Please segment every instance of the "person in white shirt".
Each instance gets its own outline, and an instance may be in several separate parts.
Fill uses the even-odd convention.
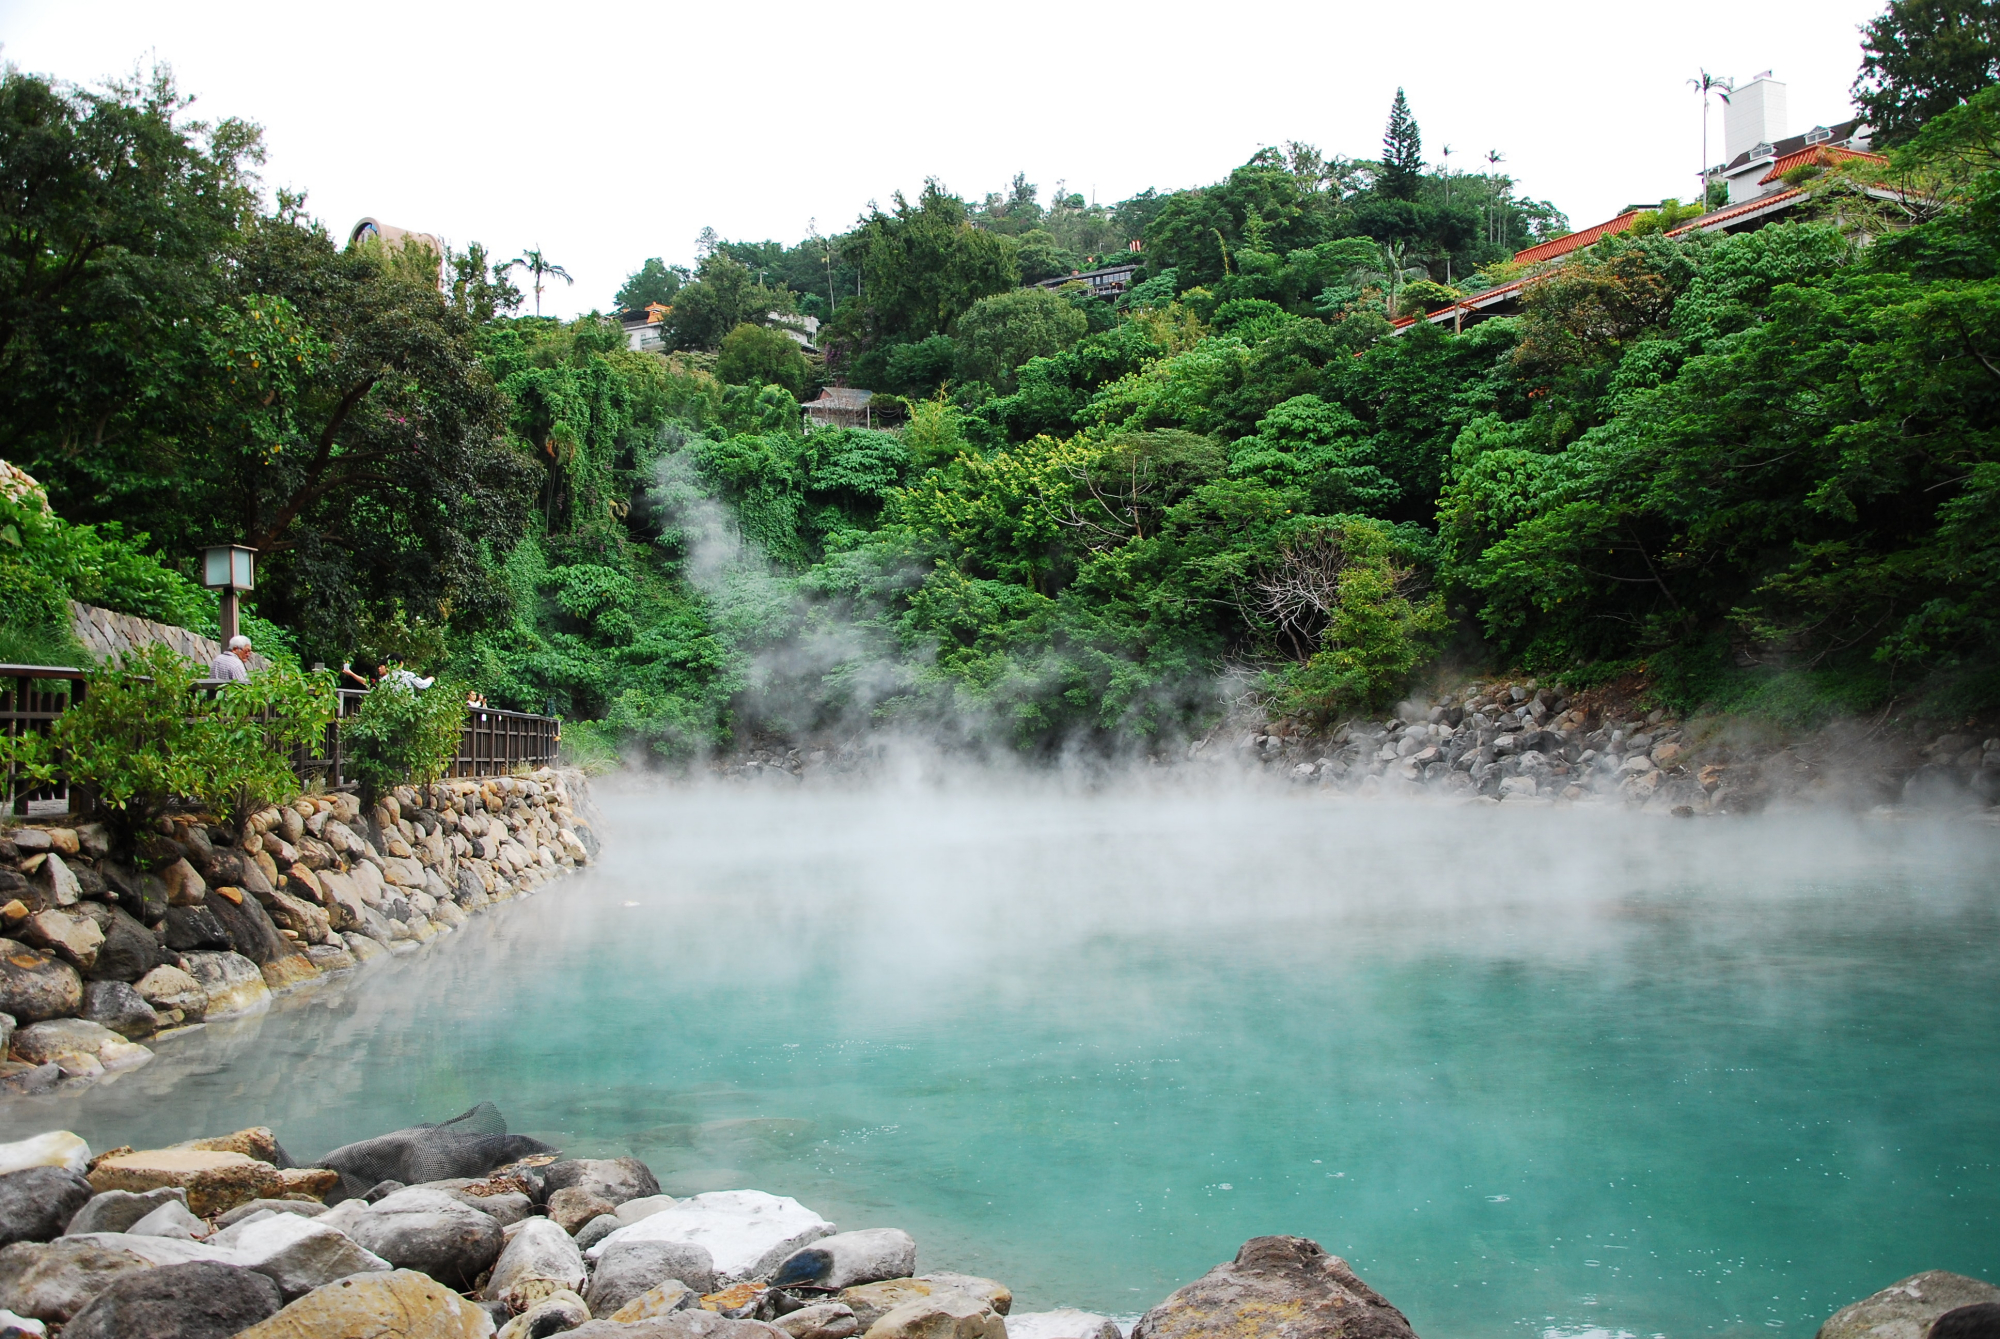
[[[248,663],[252,653],[252,644],[248,637],[239,635],[231,638],[226,649],[217,655],[211,663],[209,673],[211,679],[230,681],[247,681],[249,676]]]

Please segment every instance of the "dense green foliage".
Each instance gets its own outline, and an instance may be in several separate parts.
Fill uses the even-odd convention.
[[[2000,9],[1988,0],[1890,0],[1885,12],[1865,26],[1862,65],[1853,90],[1856,105],[1875,130],[1877,143],[1897,146],[1912,139],[1924,123],[1965,103],[1976,93],[2000,80]]]
[[[1394,319],[1521,274],[1512,255],[1568,225],[1501,175],[1427,167],[1416,112],[1399,93],[1376,160],[1345,159],[1296,142],[1262,149],[1211,185],[1097,205],[1059,184],[1048,204],[1025,178],[972,202],[933,180],[833,237],[735,243],[706,233],[691,272],[648,260],[618,293],[619,306],[666,305],[666,355],[631,351],[615,321],[515,316],[523,296],[476,246],[443,258],[333,246],[290,198],[263,216],[243,191],[158,231],[138,260],[87,246],[77,282],[160,282],[186,318],[59,395],[11,428],[23,463],[48,475],[74,551],[186,554],[205,537],[257,535],[271,560],[261,602],[313,657],[398,655],[479,688],[502,705],[564,714],[576,741],[685,755],[755,732],[826,734],[895,722],[1017,749],[1164,741],[1208,727],[1236,692],[1317,720],[1384,706],[1443,653],[1591,679],[1646,665],[1662,695],[1810,714],[1922,691],[1963,706],[1995,700],[1985,666],[2000,647],[2000,459],[1995,453],[2000,351],[2000,93],[1972,85],[1914,118],[1887,179],[1915,193],[1869,196],[1852,164],[1807,181],[1808,205],[1753,233],[1666,235],[1696,209],[1666,200],[1629,231],[1533,273],[1517,313],[1451,330]],[[74,138],[144,129],[176,172],[236,183],[254,154],[254,133],[178,125],[170,89],[91,99],[11,74],[10,99]],[[829,382],[876,392],[861,427],[809,423],[799,404]],[[1911,61],[1950,61],[1919,3],[1884,17]],[[24,351],[87,338],[31,295],[18,298]],[[1116,303],[1062,277],[1117,258],[1140,267]],[[56,574],[25,581],[19,601],[89,588],[92,577]],[[129,608],[156,598],[130,573],[98,583]],[[108,189],[83,158],[72,193]]]
[[[423,692],[392,676],[364,695],[356,712],[339,723],[346,769],[360,784],[363,802],[369,804],[399,784],[425,785],[443,775],[455,757],[462,740],[468,709],[464,686],[441,680]]]
[[[195,695],[192,685],[207,672],[158,645],[129,656],[124,666],[106,663],[91,670],[83,700],[62,713],[48,733],[0,740],[0,761],[15,764],[38,782],[60,775],[95,792],[99,803],[128,839],[164,811],[171,799],[191,799],[215,811],[240,818],[298,791],[288,755],[295,745],[319,746],[333,714],[332,678],[276,666],[210,694]]]

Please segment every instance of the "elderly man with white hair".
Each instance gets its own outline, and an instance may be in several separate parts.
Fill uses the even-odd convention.
[[[230,639],[226,649],[218,654],[211,663],[209,674],[210,679],[229,681],[247,681],[249,676],[248,662],[252,654],[251,640],[247,636],[237,635]]]

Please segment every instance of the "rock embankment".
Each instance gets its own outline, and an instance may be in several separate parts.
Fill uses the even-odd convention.
[[[452,1120],[378,1135],[332,1150],[311,1167],[296,1167],[269,1129],[253,1128],[149,1150],[122,1148],[94,1157],[81,1139],[59,1130],[0,1147],[0,1339],[53,1334],[69,1339],[535,1339],[566,1333],[582,1339],[1120,1339],[1125,1330],[1109,1316],[1070,1308],[1021,1315],[1003,1282],[919,1265],[919,1243],[899,1228],[842,1230],[796,1200],[751,1189],[668,1196],[642,1160],[575,1158],[528,1136],[512,1134],[488,1103]],[[1129,1339],[1417,1339],[1404,1313],[1311,1239],[1266,1235],[1153,1307],[1132,1328]],[[2000,1313],[2000,1288],[1938,1271],[1908,1278],[1833,1315],[1819,1339],[1986,1339]]]
[[[1348,721],[1322,735],[1287,720],[1219,732],[1189,747],[1191,760],[1252,765],[1293,782],[1362,795],[1430,795],[1525,804],[1615,804],[1684,816],[1758,811],[1774,803],[1823,803],[1858,809],[1916,801],[1991,816],[2000,795],[2000,741],[1955,731],[1919,739],[1889,738],[1872,731],[1826,731],[1806,740],[1783,740],[1720,719],[1685,721],[1664,710],[1644,710],[1593,692],[1570,695],[1561,686],[1527,681],[1474,682],[1438,698],[1405,701],[1389,719]]]
[[[152,1043],[209,1020],[267,1008],[272,995],[379,956],[412,952],[490,904],[524,894],[595,856],[597,848],[581,774],[546,769],[527,776],[399,788],[366,813],[352,794],[312,795],[255,814],[236,830],[202,815],[172,815],[128,853],[114,853],[104,826],[19,825],[0,829],[0,1056],[0,1093],[41,1091],[60,1083],[90,1082],[150,1060]]]

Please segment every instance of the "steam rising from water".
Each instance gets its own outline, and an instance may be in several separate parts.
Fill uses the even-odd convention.
[[[519,1129],[588,1156],[636,1152],[674,1194],[746,1186],[794,1195],[845,1227],[902,1225],[920,1240],[920,1265],[1001,1277],[1027,1310],[1069,1302],[1130,1315],[1266,1232],[1302,1232],[1343,1254],[1429,1336],[1496,1330],[1681,1334],[1729,1326],[1814,1326],[1837,1306],[1926,1267],[1987,1274],[2000,1247],[2000,1132],[1991,1118],[2000,1063],[2000,909],[1991,832],[1814,817],[1670,822],[1610,811],[1372,803],[1139,772],[1114,784],[1059,771],[1009,777],[908,756],[871,779],[668,786],[626,776],[602,783],[606,860],[572,885],[483,917],[419,955],[286,1002],[269,1017],[170,1044],[153,1065],[95,1092],[4,1112],[17,1132],[68,1124],[102,1148],[271,1124],[295,1156],[493,1099]]]

